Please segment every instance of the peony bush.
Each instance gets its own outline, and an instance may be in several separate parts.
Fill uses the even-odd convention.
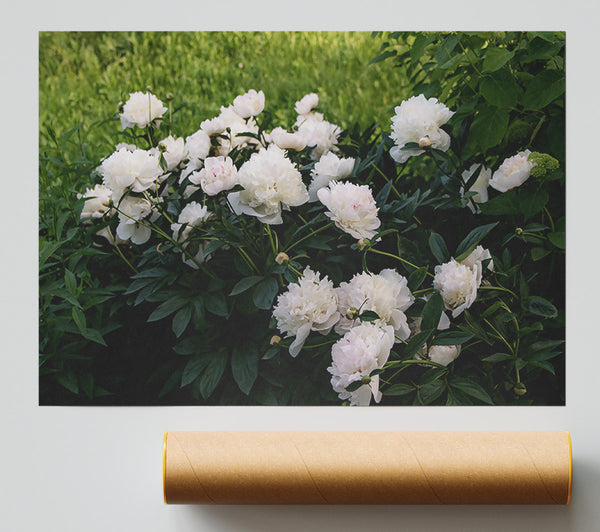
[[[157,367],[150,378],[161,381],[160,397],[183,393],[191,404],[346,404],[350,405],[445,404],[563,404],[564,396],[564,146],[547,138],[564,105],[564,64],[560,62],[562,35],[391,34],[376,61],[404,55],[408,74],[416,81],[417,94],[399,102],[381,128],[343,130],[327,120],[316,93],[297,96],[295,124],[276,123],[276,102],[256,86],[223,105],[218,116],[197,116],[197,131],[173,131],[169,119],[174,101],[147,90],[131,93],[121,107],[114,145],[89,177],[89,185],[71,198],[80,207],[81,225],[102,261],[121,270],[128,284],[121,289],[130,313],[142,314],[148,324],[130,335],[143,337],[145,329],[166,323]],[[533,106],[530,86],[547,77],[563,87]],[[487,80],[516,86],[514,101],[494,92]],[[482,76],[478,81],[457,69],[468,64]],[[539,50],[544,43],[552,44],[553,56]],[[130,347],[143,357],[143,347],[134,341]]]

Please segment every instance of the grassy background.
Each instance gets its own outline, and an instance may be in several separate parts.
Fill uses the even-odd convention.
[[[193,133],[203,120],[217,115],[221,105],[229,105],[235,96],[252,88],[265,91],[266,109],[275,114],[275,124],[291,126],[295,120],[294,103],[308,92],[318,92],[325,118],[347,128],[357,121],[363,128],[378,121],[384,129],[389,129],[391,109],[403,99],[404,85],[400,71],[387,62],[368,65],[379,49],[380,41],[366,32],[40,32],[39,37],[39,87],[40,149],[51,148],[48,126],[59,136],[79,124],[93,155],[105,156],[113,150],[119,122],[98,123],[115,115],[119,103],[131,92],[145,89],[149,84],[164,103],[167,92],[173,94],[175,134],[184,136]]]

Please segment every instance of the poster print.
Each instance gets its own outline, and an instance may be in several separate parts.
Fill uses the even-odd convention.
[[[561,32],[505,32],[467,33],[211,32],[197,33],[40,33],[40,343],[39,404],[156,405],[564,405],[565,301],[565,34]]]

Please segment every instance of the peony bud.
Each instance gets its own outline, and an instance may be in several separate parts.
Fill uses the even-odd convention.
[[[358,309],[354,307],[349,307],[345,314],[345,315],[347,319],[351,320],[355,319],[358,315]]]
[[[270,340],[270,345],[278,345],[281,341],[282,340],[280,336],[277,335],[273,335]]]
[[[426,148],[431,146],[433,144],[428,136],[426,136],[419,139],[418,144],[420,148]]]
[[[361,251],[368,247],[370,247],[371,243],[369,239],[365,238],[361,238],[363,239],[358,240],[357,245],[358,249]]]
[[[281,252],[279,253],[278,253],[275,259],[275,262],[280,265],[289,262],[289,257],[286,253],[282,252]]]
[[[518,235],[522,235],[524,231],[521,227],[517,227],[515,230],[515,234]]]
[[[527,391],[526,387],[523,383],[519,382],[514,386],[513,390],[516,395],[521,396],[525,395]]]
[[[371,381],[372,380],[370,376],[367,375],[362,377],[361,382],[364,384],[369,384]]]

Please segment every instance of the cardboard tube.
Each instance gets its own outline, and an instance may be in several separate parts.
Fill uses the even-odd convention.
[[[218,504],[568,504],[570,500],[572,468],[570,436],[567,432],[167,432],[164,437],[163,482],[165,503]]]

